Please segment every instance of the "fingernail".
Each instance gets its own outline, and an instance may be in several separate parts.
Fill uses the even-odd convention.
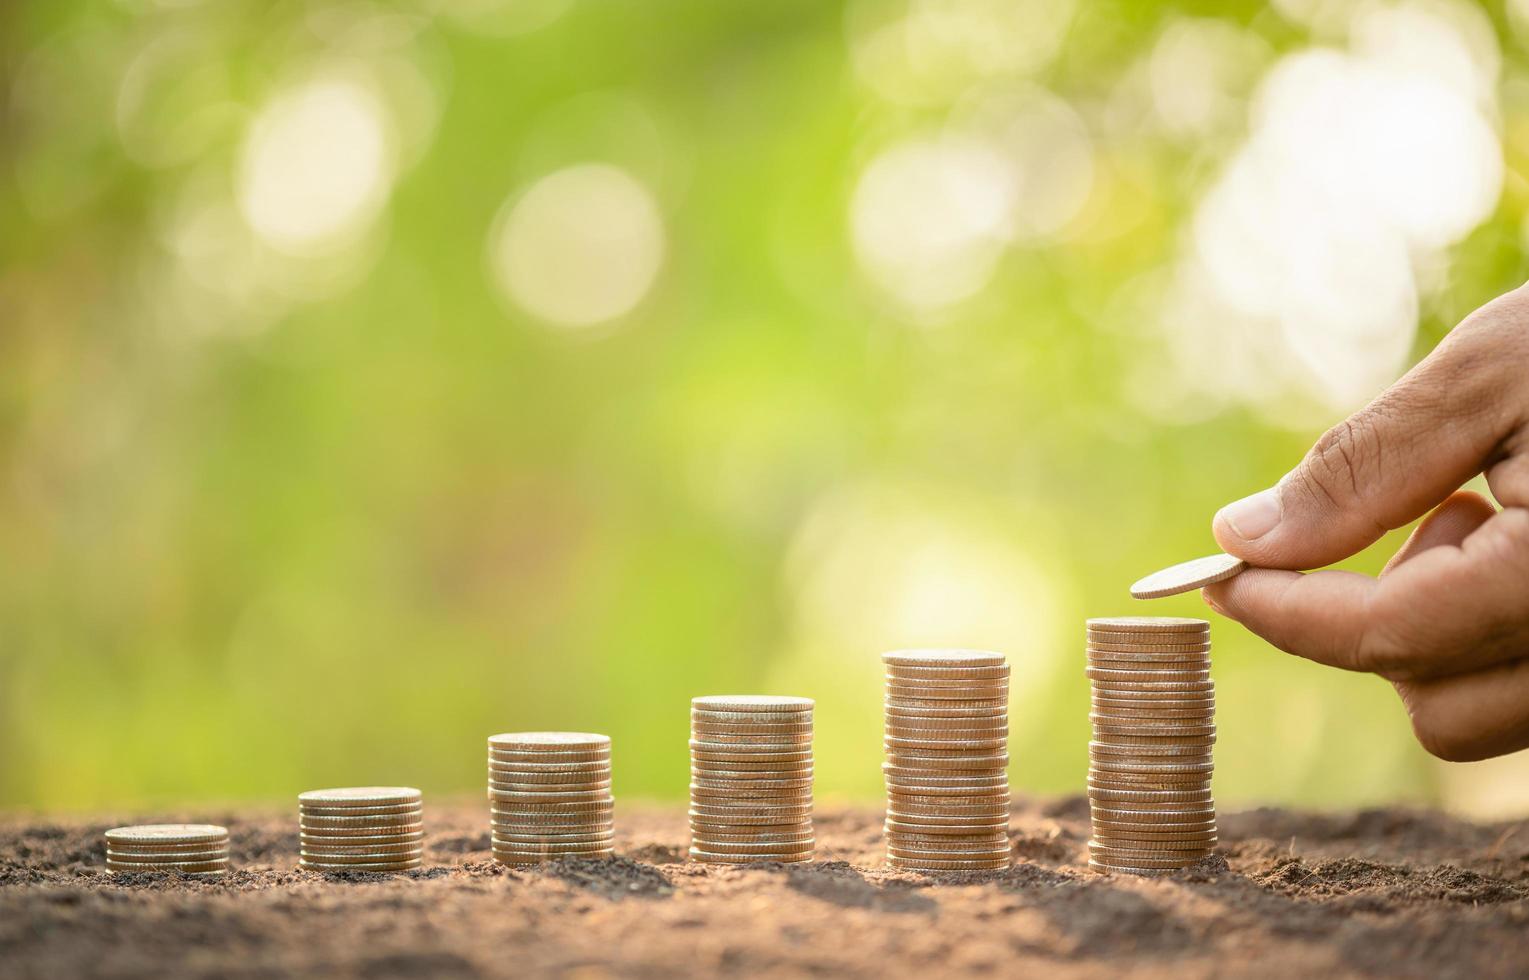
[[[1202,589],[1201,592],[1202,601],[1214,611],[1219,614],[1225,615],[1224,609],[1215,601],[1210,594],[1208,589]]]
[[[1231,503],[1222,509],[1220,515],[1239,538],[1250,541],[1264,536],[1278,524],[1281,518],[1281,505],[1277,489],[1271,488]]]

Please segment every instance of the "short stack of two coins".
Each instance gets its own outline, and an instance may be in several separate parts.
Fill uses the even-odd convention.
[[[1213,850],[1217,841],[1216,812],[1211,790],[1215,733],[1208,622],[1195,619],[1125,617],[1088,620],[1087,673],[1092,687],[1089,789],[1093,836],[1089,844],[1091,869],[1104,872],[1159,874],[1190,865]]]
[[[105,833],[107,869],[115,873],[172,872],[191,876],[208,877],[224,874],[229,868],[229,840],[227,830],[221,826],[194,824],[161,824],[112,828]]]
[[[805,698],[745,695],[694,697],[691,710],[690,859],[708,863],[808,862],[814,858],[813,803],[813,700]]]
[[[416,788],[375,786],[325,789],[299,794],[300,866],[310,870],[333,873],[344,871],[392,872],[416,869],[423,864],[422,793]]]
[[[571,732],[524,732],[493,735],[488,740],[488,780],[493,856],[505,865],[526,865],[563,858],[607,858],[613,854],[614,801],[611,789],[611,739],[604,734]]]
[[[1010,866],[1007,719],[1009,668],[1002,654],[967,650],[907,650],[882,655],[886,671],[884,776],[887,789],[886,841],[888,862],[894,868],[932,872],[1001,869]]]

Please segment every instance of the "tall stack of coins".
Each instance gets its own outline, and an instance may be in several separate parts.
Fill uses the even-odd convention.
[[[1213,768],[1214,686],[1209,674],[1210,654],[1208,623],[1198,619],[1125,617],[1087,620],[1087,671],[1092,690],[1089,792],[1093,835],[1089,843],[1090,867],[1096,871],[1152,875],[1188,866],[1213,850],[1217,840],[1216,814],[1210,786]]]
[[[804,862],[813,860],[815,847],[812,814],[813,759],[812,742],[814,701],[806,698],[761,696],[710,696],[693,698],[691,714],[690,859],[711,863]]]
[[[886,671],[884,773],[887,789],[886,842],[889,865],[896,868],[929,872],[1002,869],[1010,866],[1007,719],[1009,669],[1002,654],[967,650],[906,650],[883,654]]]
[[[493,735],[488,740],[488,791],[494,859],[505,865],[526,865],[563,858],[607,858],[613,854],[613,797],[611,791],[611,740],[607,735],[575,732],[524,732]]]
[[[212,876],[224,874],[229,868],[229,840],[227,830],[221,826],[198,824],[161,824],[112,828],[105,832],[107,867],[113,873],[174,872],[195,876]]]
[[[423,864],[422,794],[418,788],[377,786],[322,789],[299,794],[300,844],[300,867],[325,872],[358,871],[391,872],[415,869]]]

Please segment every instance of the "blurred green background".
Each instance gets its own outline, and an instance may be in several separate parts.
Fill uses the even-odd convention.
[[[763,691],[816,697],[819,797],[875,799],[879,792],[879,651],[914,645],[995,647],[1012,658],[1012,782],[1019,793],[1081,790],[1088,730],[1081,622],[1090,615],[1203,613],[1197,596],[1135,604],[1125,587],[1148,570],[1214,550],[1208,522],[1219,505],[1276,481],[1322,430],[1399,375],[1465,313],[1526,276],[1524,206],[1529,194],[1529,7],[1430,2],[1137,3],[1012,0],[744,4],[538,0],[299,3],[122,0],[0,4],[0,805],[73,808],[289,798],[321,784],[407,783],[434,794],[478,792],[486,734],[521,729],[599,730],[613,735],[618,796],[683,798],[689,696]],[[1222,805],[1431,802],[1478,814],[1529,807],[1529,759],[1444,767],[1419,751],[1388,685],[1285,658],[1225,620],[1214,623]],[[1396,540],[1351,564],[1377,570]]]

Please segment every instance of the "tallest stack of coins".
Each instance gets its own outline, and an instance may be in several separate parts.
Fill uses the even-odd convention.
[[[1093,836],[1089,844],[1091,868],[1096,871],[1154,875],[1191,865],[1214,849],[1217,839],[1216,816],[1210,785],[1213,770],[1214,686],[1209,674],[1210,650],[1208,623],[1197,619],[1124,617],[1087,620],[1087,673],[1092,687],[1090,762],[1088,782]]]
[[[1007,717],[1009,668],[1002,654],[969,650],[903,650],[882,655],[886,671],[884,776],[887,788],[886,841],[888,864],[895,868],[928,872],[1004,869],[1010,865]]]

